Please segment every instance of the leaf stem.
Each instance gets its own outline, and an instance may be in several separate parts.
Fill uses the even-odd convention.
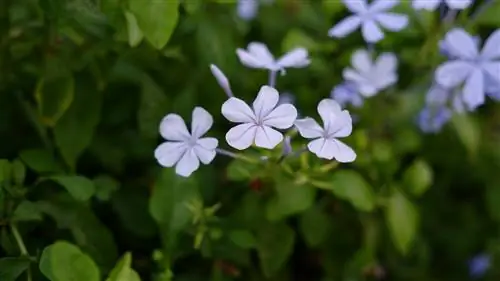
[[[276,78],[277,72],[273,70],[270,70],[269,73],[269,86],[275,88],[276,82]]]
[[[13,236],[17,243],[21,253],[21,256],[24,256],[29,257],[29,254],[26,247],[21,235],[20,234],[18,230],[16,225],[13,223],[10,224],[10,225]],[[31,281],[32,280],[32,276],[30,267],[28,267],[27,272],[27,281]]]

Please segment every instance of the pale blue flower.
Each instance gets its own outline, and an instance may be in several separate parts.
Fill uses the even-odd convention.
[[[379,25],[385,29],[396,32],[401,30],[407,26],[409,22],[408,16],[403,14],[398,14],[389,12],[390,9],[399,4],[399,0],[376,0],[369,4],[368,4],[366,0],[343,0],[344,3],[348,10],[354,14],[344,19],[329,30],[328,35],[332,37],[342,38],[346,36],[361,27],[362,35],[366,42],[371,43],[376,43],[384,38],[384,34]]]
[[[345,82],[338,85],[333,88],[331,92],[330,97],[339,103],[343,107],[349,104],[355,107],[361,107],[363,104],[363,97],[359,93],[356,88],[352,83]]]
[[[237,12],[239,17],[244,20],[248,21],[253,19],[257,16],[259,7],[260,5],[259,0],[238,0],[237,7]],[[263,0],[262,2],[266,3],[270,3],[274,1],[272,0]]]
[[[489,255],[485,254],[479,254],[471,259],[468,263],[469,267],[469,273],[472,278],[479,278],[483,276],[490,267],[491,265],[491,259]]]
[[[454,112],[461,113],[465,112],[467,109],[461,97],[459,88],[450,89],[444,88],[438,84],[434,84],[427,93],[426,98],[426,105],[433,107],[444,107],[451,108]]]
[[[398,61],[396,56],[391,53],[384,53],[377,57],[377,58],[374,62],[370,53],[366,50],[356,50],[351,58],[352,68],[349,67],[343,70],[343,76],[346,81],[352,84],[363,97],[370,97],[375,95],[381,91],[396,83],[398,79],[397,69]]]
[[[444,42],[446,49],[452,54],[453,59],[440,65],[435,73],[435,80],[445,88],[452,88],[463,85],[462,94],[462,99],[470,111],[485,103],[485,89],[488,88],[490,83],[500,83],[500,43],[500,29],[494,32],[486,41],[481,51],[479,49],[472,36],[468,34],[464,29],[456,28],[448,32],[445,37]]]
[[[425,133],[435,133],[439,132],[446,123],[450,120],[452,116],[452,112],[447,108],[443,106],[438,106],[436,107],[425,107],[419,114],[417,118],[417,123],[421,130]]]
[[[431,11],[435,11],[438,7],[440,4],[444,2],[450,9],[460,10],[468,8],[473,2],[473,0],[413,0],[412,5],[414,9],[418,10],[423,9]]]
[[[283,75],[286,68],[302,68],[308,66],[310,62],[308,51],[304,48],[298,47],[288,52],[279,59],[275,59],[265,44],[258,42],[250,42],[246,50],[239,48],[236,51],[238,57],[243,65],[252,68],[263,69],[267,69],[271,71],[281,71]]]

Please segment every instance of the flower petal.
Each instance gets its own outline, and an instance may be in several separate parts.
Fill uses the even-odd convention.
[[[180,160],[177,164],[175,170],[178,175],[185,177],[189,177],[193,172],[199,168],[199,160],[194,151],[195,150],[191,148],[191,149],[186,150],[184,154]]]
[[[389,53],[385,52],[387,53],[383,53],[379,56],[377,58],[374,65],[375,68],[377,73],[385,73],[396,72],[398,63],[398,59],[394,53]]]
[[[437,83],[446,88],[452,88],[457,86],[461,84],[467,77],[473,69],[474,67],[470,64],[468,62],[456,60],[457,61],[452,61],[444,63],[438,67],[435,73],[435,79]]]
[[[307,117],[305,118],[296,120],[295,125],[299,133],[302,137],[310,139],[313,138],[318,138],[322,136],[323,134],[323,129],[313,118]]]
[[[349,136],[352,132],[352,119],[348,111],[347,110],[343,110],[335,119],[334,123],[331,126],[331,132],[328,132],[328,136],[334,138],[341,138]]]
[[[487,40],[486,40],[481,52],[481,56],[486,59],[499,59],[500,57],[500,29],[498,29],[490,35]]]
[[[492,62],[482,63],[482,68],[488,75],[488,79],[492,81],[493,84],[493,82],[500,83],[500,61],[496,61]]]
[[[467,79],[463,88],[463,101],[467,104],[468,108],[472,110],[483,104],[485,100],[484,83],[484,77],[483,73],[481,69],[475,69]]]
[[[463,59],[475,59],[478,55],[478,48],[474,38],[470,35],[464,30],[460,28],[454,28],[448,32],[445,36],[444,40],[444,44],[447,48],[450,53],[459,57]]]
[[[257,57],[243,49],[237,48],[236,53],[241,63],[246,66],[252,68],[266,68],[267,66],[266,62]]]
[[[462,10],[467,8],[472,4],[473,0],[446,0],[446,2],[450,9]]]
[[[287,68],[299,68],[307,66],[310,64],[310,60],[308,56],[308,51],[304,48],[297,48],[290,51],[280,58],[277,62],[277,63],[280,67]]]
[[[218,141],[216,138],[208,137],[206,138],[202,138],[197,140],[196,144],[208,150],[214,150],[216,149],[218,145]]]
[[[343,2],[349,11],[350,11],[354,13],[361,13],[366,12],[368,8],[366,0],[359,0],[355,1],[349,0],[343,0]]]
[[[277,90],[269,86],[262,86],[259,91],[257,96],[253,103],[253,111],[255,112],[256,120],[261,121],[275,108],[278,102],[279,98],[279,94]]]
[[[351,16],[347,17],[331,28],[328,32],[328,36],[332,37],[343,38],[357,29],[358,29],[361,23],[361,19],[359,16],[353,15],[355,16]]]
[[[325,159],[332,160],[334,157],[335,150],[333,141],[332,140],[328,140],[324,138],[319,138],[310,142],[309,142],[307,146],[309,150],[310,151],[316,155],[317,157]]]
[[[340,106],[335,100],[331,99],[322,99],[318,105],[317,109],[320,116],[323,122],[324,126],[324,131],[328,133],[329,132],[331,132],[331,128],[333,124],[333,123],[337,117],[341,112],[341,108]]]
[[[434,106],[444,106],[446,103],[451,94],[451,91],[440,86],[440,85],[436,84],[436,85],[431,86],[426,95],[426,104]]]
[[[398,14],[394,13],[383,13],[375,15],[375,18],[381,26],[388,30],[396,32],[401,30],[407,26],[409,22],[409,19],[407,15]]]
[[[193,147],[193,149],[196,155],[203,164],[210,164],[208,163],[212,162],[216,155],[216,151],[207,149],[199,145],[197,145]]]
[[[164,142],[157,147],[154,152],[154,155],[160,165],[166,167],[171,167],[178,162],[188,147],[184,142]]]
[[[197,139],[199,138],[207,132],[212,127],[213,123],[213,118],[210,113],[209,113],[204,109],[201,107],[196,107],[193,111],[192,116],[191,133],[192,137]]]
[[[167,140],[176,141],[184,141],[189,140],[191,136],[188,131],[185,123],[183,119],[179,115],[175,114],[169,114],[163,118],[160,124],[160,133],[163,138]]]
[[[252,110],[245,102],[238,98],[232,97],[223,103],[221,110],[222,115],[227,119],[232,122],[236,122],[247,123],[255,121],[255,116]]]
[[[248,51],[262,62],[269,66],[274,64],[275,60],[273,55],[271,53],[266,45],[260,42],[252,42],[248,45],[247,49]]]
[[[243,150],[249,147],[254,143],[257,126],[252,123],[244,123],[246,124],[241,124],[234,127],[229,130],[226,135],[226,141],[230,146],[239,150]]]
[[[346,163],[353,162],[356,158],[356,154],[351,147],[350,147],[341,141],[334,139],[333,141],[335,145],[335,148],[334,157],[338,162],[342,163]]]
[[[255,138],[255,145],[259,147],[268,149],[272,149],[277,146],[277,145],[283,141],[283,134],[275,130],[270,127],[264,125],[262,126],[258,126],[256,131]]]
[[[369,8],[369,11],[374,12],[381,12],[386,11],[390,9],[399,4],[400,0],[377,0],[373,1]]]
[[[277,107],[268,114],[263,120],[263,124],[268,126],[273,127],[280,129],[286,129],[291,127],[294,123],[297,117],[297,111],[295,107],[291,104],[282,104]]]
[[[384,38],[384,34],[381,29],[377,26],[376,22],[372,20],[368,20],[362,23],[362,29],[361,27],[363,38],[369,43],[375,43],[383,39]]]
[[[361,73],[365,73],[370,72],[373,66],[371,54],[366,50],[364,49],[358,49],[352,54],[351,59],[351,63],[355,69]]]
[[[224,73],[215,65],[214,64],[210,64],[210,69],[213,75],[216,79],[218,83],[224,90],[229,89],[230,89],[230,85],[228,80]]]
[[[441,2],[441,0],[413,0],[412,5],[415,10],[425,9],[426,10],[431,11],[435,11]]]
[[[258,10],[259,4],[258,0],[239,0],[237,5],[237,9],[238,15],[241,18],[245,20],[250,20],[256,17]]]

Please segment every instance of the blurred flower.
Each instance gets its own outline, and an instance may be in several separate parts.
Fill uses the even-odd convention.
[[[445,88],[453,88],[463,84],[462,94],[462,98],[469,110],[472,110],[485,102],[485,88],[487,88],[489,83],[500,83],[500,47],[500,29],[494,32],[486,41],[481,52],[473,38],[464,30],[456,27],[447,33],[444,40],[444,44],[449,52],[453,55],[453,59],[440,65],[435,73],[435,80]]]
[[[446,123],[450,120],[452,116],[452,112],[446,107],[442,106],[427,106],[420,112],[417,118],[417,123],[421,130],[425,133],[435,133],[439,132]]]
[[[353,105],[355,107],[361,107],[363,104],[363,98],[358,92],[356,88],[352,83],[345,82],[341,84],[334,87],[331,92],[330,97],[339,103],[343,107],[349,104]]]
[[[278,102],[278,105],[285,104],[294,104],[295,102],[295,96],[292,94],[287,92],[283,92],[285,93],[280,94]]]
[[[190,176],[193,172],[199,168],[200,161],[204,164],[208,164],[214,159],[216,152],[215,150],[218,145],[218,140],[210,137],[201,138],[211,127],[213,123],[213,118],[206,110],[200,107],[196,107],[193,111],[192,115],[191,134],[187,129],[185,122],[178,114],[168,114],[161,122],[159,131],[162,137],[167,141],[159,145],[154,152],[155,157],[161,166],[170,167],[176,165],[175,170],[177,174],[186,177]]]
[[[413,0],[412,4],[414,9],[418,10],[423,9],[431,11],[435,11],[442,2],[446,3],[446,4],[450,9],[454,9],[459,10],[467,8],[473,3],[473,0]]]
[[[258,12],[259,4],[258,0],[238,0],[237,6],[237,10],[238,16],[244,20],[251,20],[255,18]]]
[[[282,155],[284,156],[288,155],[293,152],[293,149],[291,143],[291,137],[289,136],[285,136],[283,144]]]
[[[331,99],[323,99],[318,105],[318,112],[323,122],[324,128],[321,127],[314,119],[309,117],[297,120],[295,124],[301,136],[308,139],[315,139],[308,143],[308,149],[319,157],[330,160],[334,158],[339,162],[343,163],[355,161],[356,154],[349,146],[336,139],[349,136],[352,131],[352,122],[350,114],[347,110],[342,110],[339,104],[335,101]]]
[[[354,68],[348,68],[344,69],[343,74],[344,79],[354,85],[354,86],[361,95],[365,97],[370,97],[392,85],[397,82],[398,78],[397,69],[397,59],[395,55],[391,53],[383,53],[373,63],[371,56],[367,50],[358,50],[352,55],[351,62]]]
[[[379,25],[388,30],[393,31],[400,31],[408,25],[409,20],[407,15],[392,13],[387,11],[399,4],[399,0],[375,0],[369,5],[366,0],[359,0],[355,1],[349,0],[343,0],[348,10],[355,14],[344,19],[329,30],[328,35],[331,37],[343,38],[361,26],[362,35],[366,42],[371,43],[376,43],[384,38],[384,34]]]
[[[242,64],[248,67],[252,68],[267,69],[271,71],[280,71],[284,73],[285,68],[302,68],[308,66],[310,63],[307,50],[303,48],[296,48],[290,51],[276,61],[265,44],[258,42],[253,42],[248,45],[247,50],[238,48],[236,52]]]
[[[466,111],[466,107],[461,97],[459,88],[449,89],[444,88],[438,84],[434,84],[427,93],[426,98],[426,102],[428,106],[435,107],[447,107],[458,113],[462,113]]]
[[[277,106],[279,98],[279,94],[277,90],[268,86],[262,86],[253,104],[253,109],[248,106],[244,101],[233,97],[227,100],[222,106],[222,113],[226,119],[232,122],[243,123],[230,129],[226,135],[226,139],[229,145],[239,150],[249,148],[254,142],[257,147],[272,149],[283,140],[283,134],[272,128],[285,129],[290,128],[293,124],[297,117],[297,110],[292,104],[284,104]]]
[[[224,74],[216,65],[212,64],[210,65],[210,69],[213,75],[216,79],[221,88],[224,90],[228,97],[233,97],[234,95],[231,90],[229,82],[227,78]]]
[[[468,262],[469,266],[469,273],[472,278],[479,278],[483,276],[490,267],[491,265],[491,259],[489,255],[485,254],[481,254],[474,257]]]

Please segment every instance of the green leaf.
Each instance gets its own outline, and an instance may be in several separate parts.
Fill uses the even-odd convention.
[[[392,194],[388,200],[385,212],[388,226],[390,232],[397,249],[403,254],[407,253],[416,237],[419,220],[419,214],[414,206],[398,189],[394,189]]]
[[[14,183],[19,186],[21,186],[24,182],[24,181],[26,174],[26,168],[22,162],[19,160],[17,159],[12,162],[12,170]]]
[[[106,175],[100,175],[93,179],[93,182],[96,189],[96,196],[99,200],[104,201],[108,201],[111,197],[113,193],[119,189],[119,187],[120,183],[118,181],[111,177]]]
[[[291,29],[287,34],[284,39],[282,43],[282,48],[283,52],[287,52],[292,50],[292,49],[300,47],[305,48],[309,51],[314,51],[318,49],[318,46],[315,40],[308,36],[306,33],[299,29]]]
[[[466,114],[455,114],[452,119],[452,122],[455,129],[459,138],[467,150],[472,156],[476,155],[479,147],[480,139],[480,131],[479,126],[475,120],[470,116]]]
[[[329,189],[338,197],[348,201],[356,208],[361,211],[372,211],[375,206],[375,199],[374,194],[372,188],[364,179],[360,174],[354,171],[348,170],[342,170],[334,173],[331,180],[331,185]]]
[[[300,230],[306,242],[309,247],[315,247],[320,245],[327,237],[331,229],[331,224],[332,220],[317,206],[313,206],[307,210],[307,211],[300,215],[299,220],[299,224]]]
[[[117,257],[117,250],[112,233],[94,214],[86,202],[81,202],[75,200],[67,194],[63,193],[53,197],[50,201],[40,201],[36,203],[44,213],[52,217],[57,224],[58,228],[70,230],[76,243],[87,253],[93,258],[102,269],[109,270],[113,267]]]
[[[93,182],[89,179],[82,176],[54,176],[49,178],[49,179],[54,181],[58,183],[66,189],[71,195],[75,199],[81,201],[86,201],[90,199],[95,193],[95,187]]]
[[[100,281],[100,273],[98,268],[92,259],[84,253],[76,246],[70,243],[63,241],[59,241],[43,249],[41,257],[39,267],[44,276],[53,281]]]
[[[256,172],[258,172],[259,168],[257,165],[240,160],[236,159],[232,161],[228,164],[227,171],[226,171],[228,179],[234,181],[243,181],[255,178],[256,176]]]
[[[75,86],[75,82],[72,76],[57,76],[55,77],[45,77],[40,79],[37,84],[34,95],[37,102],[39,112],[43,123],[49,126],[54,126],[71,105],[74,98]]]
[[[137,20],[133,13],[132,13],[128,11],[124,11],[124,14],[127,22],[128,36],[128,42],[131,47],[135,47],[139,45],[142,41],[144,36],[138,25]]]
[[[117,264],[111,272],[106,280],[107,281],[139,281],[141,280],[138,274],[131,267],[132,256],[131,253],[127,252]]]
[[[295,234],[293,230],[284,223],[277,224],[269,224],[261,226],[257,235],[257,252],[260,260],[260,264],[263,272],[266,277],[269,278],[273,276],[285,265],[293,251],[293,248],[295,240]]]
[[[11,168],[12,170],[11,164],[8,160],[4,159],[0,159],[0,183],[5,182],[9,182],[11,179]]]
[[[19,156],[24,163],[31,169],[39,173],[54,173],[61,172],[61,168],[50,152],[44,149],[30,149],[21,151]]]
[[[34,203],[30,201],[24,200],[18,205],[13,214],[12,220],[15,221],[40,221],[44,218],[42,218],[42,213],[38,206]]]
[[[229,233],[229,237],[232,242],[238,246],[244,249],[250,249],[256,247],[257,242],[255,237],[250,231],[246,230],[234,230]]]
[[[73,169],[75,168],[77,159],[84,151],[90,143],[93,137],[95,128],[99,121],[100,116],[102,99],[101,94],[94,83],[85,79],[76,80],[76,89],[74,101],[69,108],[56,125],[54,129],[54,134],[55,142],[67,164]]]
[[[130,10],[135,16],[139,26],[147,40],[157,49],[162,49],[168,42],[177,24],[179,16],[179,0],[129,0],[129,6]]]
[[[500,222],[500,204],[498,204],[498,203],[500,199],[500,184],[499,184],[495,182],[487,186],[485,196],[485,201],[487,205],[490,215],[496,222]]]
[[[29,258],[12,257],[0,258],[0,281],[16,281],[21,274],[29,268],[30,262]]]
[[[500,1],[497,1],[493,0],[488,3],[483,5],[488,5],[487,7],[483,8],[484,7],[479,7],[479,8],[481,12],[474,17],[474,23],[481,25],[489,26],[494,27],[500,27],[500,19],[498,15],[500,14]]]
[[[322,7],[326,14],[330,16],[334,15],[339,12],[344,10],[345,8],[345,6],[342,1],[322,0]]]
[[[163,233],[166,237],[168,246],[174,246],[178,233],[188,225],[193,216],[187,205],[194,200],[199,200],[199,193],[197,187],[198,185],[194,177],[184,178],[176,175],[173,169],[163,169],[154,187],[149,206],[150,213],[159,225]]]
[[[142,135],[149,138],[158,138],[158,129],[161,121],[164,116],[167,109],[168,100],[160,87],[148,76],[144,75],[142,81],[142,86],[141,99],[138,112],[138,121],[139,129]]]
[[[287,179],[279,179],[275,186],[276,194],[267,204],[266,211],[267,218],[272,221],[279,220],[287,216],[299,213],[309,208],[314,202],[316,193],[316,189],[310,186],[297,184]]]
[[[422,195],[431,185],[433,180],[433,173],[431,168],[427,163],[422,160],[416,160],[404,173],[403,178],[405,186],[413,195],[418,196]]]

